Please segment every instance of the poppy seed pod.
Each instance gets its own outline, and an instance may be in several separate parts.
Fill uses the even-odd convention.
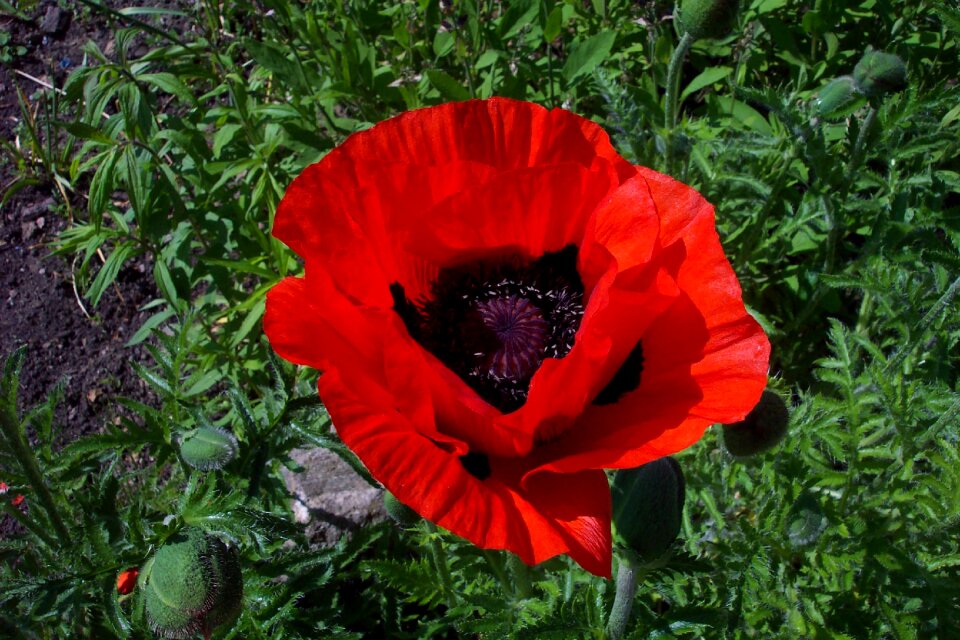
[[[679,534],[685,497],[685,480],[680,466],[672,457],[664,457],[633,469],[620,470],[615,475],[611,489],[614,522],[617,541],[638,556],[640,563],[655,562],[666,555]]]
[[[226,545],[216,537],[191,529],[180,534],[164,545],[155,555],[143,573],[149,572],[145,581],[145,609],[150,626],[158,636],[169,638],[188,638],[199,632],[208,633],[218,626],[232,622],[240,612],[243,586],[238,550]]]
[[[383,496],[385,509],[389,517],[402,528],[407,528],[417,523],[421,518],[413,509],[399,501],[391,492],[385,491]]]
[[[789,414],[785,403],[781,397],[773,391],[765,390],[758,403],[743,421],[723,426],[724,445],[731,454],[737,457],[749,457],[770,449],[777,445],[787,433]]]
[[[872,98],[899,91],[906,87],[906,68],[904,62],[896,55],[878,51],[867,51],[854,69],[854,80],[859,91],[868,97]]]
[[[181,457],[190,467],[203,471],[221,469],[235,457],[238,447],[236,438],[230,433],[222,429],[211,427],[200,427],[182,434],[179,439],[179,445]]]
[[[856,86],[852,76],[841,76],[832,80],[820,90],[816,103],[817,110],[820,116],[829,118],[840,114],[846,110],[858,100]]]
[[[694,39],[713,38],[719,38],[728,34],[735,26],[739,9],[739,0],[683,0],[678,6],[678,19],[682,31],[691,35]]]

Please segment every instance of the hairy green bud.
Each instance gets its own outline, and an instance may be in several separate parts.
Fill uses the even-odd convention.
[[[236,438],[230,432],[214,427],[204,426],[185,432],[179,436],[179,445],[181,458],[191,467],[203,471],[220,469],[230,462],[236,455],[238,446]]]
[[[682,31],[691,35],[694,39],[713,38],[720,38],[730,33],[736,25],[739,8],[739,0],[682,0],[678,6],[678,19]]]
[[[842,115],[848,112],[859,102],[863,100],[858,94],[854,80],[849,76],[841,76],[832,80],[820,90],[816,103],[818,113],[822,117],[828,118]]]
[[[410,527],[420,521],[421,517],[413,509],[401,502],[389,491],[385,491],[383,496],[385,509],[388,516],[398,524],[402,528]]]
[[[726,449],[735,457],[749,457],[770,449],[777,445],[787,433],[789,414],[784,400],[773,391],[765,390],[761,396],[760,400],[743,421],[723,426],[723,438]]]
[[[636,468],[617,471],[611,487],[615,541],[637,556],[639,564],[658,562],[668,554],[680,531],[685,495],[685,480],[679,464],[672,457],[665,457]]]
[[[162,546],[150,561],[143,586],[147,619],[154,632],[164,638],[188,638],[199,632],[207,634],[217,627],[232,622],[240,612],[243,584],[238,552],[235,547],[228,547],[220,539],[195,529],[189,529],[182,532]]]
[[[797,548],[807,547],[815,542],[827,527],[828,522],[819,502],[813,495],[806,491],[801,493],[788,512],[786,524],[786,533],[791,544]]]
[[[873,98],[900,91],[907,86],[907,71],[904,62],[896,55],[878,51],[867,51],[855,67],[853,77],[859,91],[868,97]]]

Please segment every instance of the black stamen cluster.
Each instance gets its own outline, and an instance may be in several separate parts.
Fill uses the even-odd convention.
[[[562,358],[571,350],[583,313],[583,285],[576,268],[577,248],[573,245],[533,260],[514,255],[477,261],[441,270],[426,299],[415,303],[406,298],[402,286],[397,283],[391,286],[395,308],[412,336],[473,388],[485,400],[505,413],[518,409],[526,401],[530,379],[545,357]],[[490,300],[499,302],[498,312],[510,312],[501,305],[513,304],[522,325],[505,340],[504,327],[489,327],[489,313],[484,316],[477,308],[489,311]],[[536,366],[512,367],[506,370],[496,365],[498,354],[515,363],[532,363]],[[538,311],[544,322],[530,320],[531,305]]]

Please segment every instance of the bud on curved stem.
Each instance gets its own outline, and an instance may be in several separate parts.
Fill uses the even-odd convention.
[[[679,464],[672,457],[665,457],[636,468],[617,471],[611,489],[615,541],[633,554],[637,564],[658,564],[668,555],[680,531],[685,497],[685,480]]]
[[[157,635],[167,638],[189,638],[201,631],[207,637],[216,627],[233,622],[239,614],[242,602],[243,584],[238,551],[235,547],[228,547],[220,539],[196,529],[186,529],[162,546],[144,568],[141,578],[143,582],[145,611],[150,626]]]
[[[821,117],[830,118],[846,113],[863,99],[858,97],[854,79],[850,76],[841,76],[834,79],[821,89],[816,101],[817,111]]]
[[[677,9],[677,18],[684,33],[689,34],[695,39],[710,38],[720,38],[730,33],[736,23],[739,10],[739,0],[682,0]]]
[[[384,506],[388,516],[402,528],[406,528],[412,526],[421,520],[421,517],[412,509],[398,500],[391,492],[385,491],[383,495]]]
[[[855,67],[853,77],[859,91],[870,98],[878,98],[890,93],[899,92],[907,86],[907,72],[905,64],[898,56],[880,51],[867,51]]]
[[[784,400],[776,393],[766,389],[761,396],[760,400],[743,421],[723,426],[723,439],[726,449],[735,457],[750,457],[770,449],[777,445],[787,433],[789,414]]]
[[[204,426],[185,432],[179,436],[179,447],[181,457],[186,464],[195,469],[203,471],[221,469],[235,457],[238,447],[236,438],[227,431],[216,427]]]

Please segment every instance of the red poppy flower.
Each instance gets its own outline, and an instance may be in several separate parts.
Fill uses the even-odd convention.
[[[4,482],[0,480],[0,495],[7,493],[9,489],[8,485]]]
[[[531,564],[565,553],[594,574],[610,576],[610,494],[603,468],[633,467],[688,447],[713,423],[740,421],[754,405],[765,385],[770,345],[759,326],[745,311],[738,282],[719,244],[712,207],[694,190],[652,170],[630,165],[615,152],[602,128],[569,112],[506,99],[454,103],[406,113],[353,136],[294,180],[278,208],[273,234],[305,259],[305,277],[285,279],[269,292],[264,327],[274,349],[286,359],[322,370],[318,388],[341,438],[396,497],[428,519],[484,548],[509,549]]]
[[[126,595],[132,593],[135,588],[139,573],[138,569],[134,568],[123,571],[118,575],[116,584],[118,593],[122,595]]]
[[[17,494],[11,501],[11,506],[19,507],[25,500],[25,496],[21,494]]]

